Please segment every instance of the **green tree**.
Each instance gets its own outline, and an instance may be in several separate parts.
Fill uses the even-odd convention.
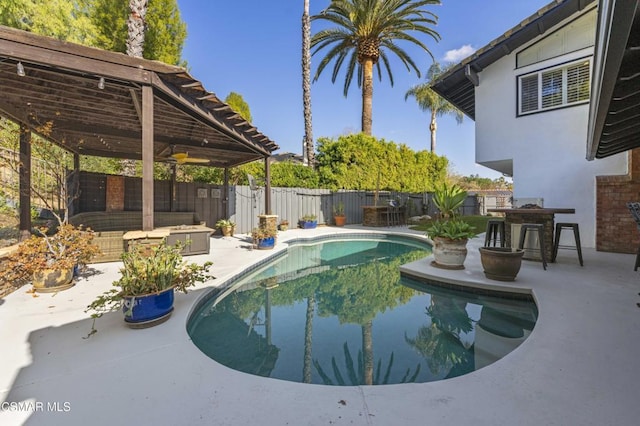
[[[157,60],[170,64],[183,66],[187,65],[181,57],[184,43],[187,34],[186,25],[182,20],[176,0],[148,0],[148,5],[146,10],[145,19],[146,26],[144,36],[144,44],[142,57]],[[92,6],[90,12],[91,19],[97,29],[96,46],[106,50],[127,53],[126,43],[128,35],[127,20],[130,15],[130,6],[128,2],[108,0],[92,0]]]
[[[241,115],[247,122],[253,122],[252,117],[248,103],[243,99],[242,95],[235,92],[230,92],[228,96],[225,98],[225,102],[235,111]]]
[[[334,83],[343,64],[347,59],[347,68],[344,86],[344,95],[347,96],[348,90],[356,72],[358,85],[362,87],[362,132],[371,136],[372,124],[373,68],[377,67],[378,77],[382,79],[380,59],[393,86],[393,77],[387,52],[392,53],[398,57],[408,70],[414,69],[419,77],[420,72],[413,59],[395,42],[404,41],[417,45],[434,58],[426,45],[411,33],[418,32],[428,35],[436,41],[440,41],[440,35],[431,27],[437,24],[437,15],[425,10],[424,6],[440,4],[440,0],[333,0],[328,7],[319,14],[313,16],[312,20],[327,21],[336,27],[322,30],[314,35],[311,42],[314,55],[325,48],[329,49],[326,55],[319,64],[314,79],[316,80],[328,64],[335,60],[332,77]]]
[[[411,96],[415,97],[419,107],[422,111],[430,111],[431,117],[429,126],[431,138],[431,152],[435,154],[436,144],[437,118],[446,115],[455,115],[458,124],[462,123],[463,119],[463,113],[452,104],[435,92],[431,87],[431,83],[438,79],[450,66],[443,69],[436,61],[430,67],[427,74],[427,82],[411,87],[405,95],[405,101]]]
[[[318,141],[317,166],[321,186],[334,189],[375,190],[376,188],[396,191],[419,192],[431,190],[440,182],[445,180],[448,161],[445,157],[440,157],[427,151],[415,152],[402,143],[400,145],[360,133],[354,135],[342,136],[335,140],[321,137]]]
[[[91,0],[3,0],[0,9],[0,24],[66,41],[88,45],[94,45],[96,29],[88,14]]]

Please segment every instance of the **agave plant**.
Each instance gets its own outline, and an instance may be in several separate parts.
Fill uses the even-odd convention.
[[[438,188],[437,188],[434,194],[434,203],[441,213],[444,218],[451,218],[455,216],[457,211],[463,204],[467,196],[467,192],[459,186],[455,184],[449,186],[445,182]]]

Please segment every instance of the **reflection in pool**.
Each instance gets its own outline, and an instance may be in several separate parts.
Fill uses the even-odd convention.
[[[209,299],[190,317],[188,329],[193,342],[209,357],[233,369],[257,375],[299,382],[334,385],[385,384],[435,381],[466,374],[496,361],[517,347],[531,333],[537,317],[536,307],[531,299],[508,299],[458,291],[417,281],[400,275],[399,266],[426,256],[430,247],[411,239],[372,239],[326,241],[314,244],[298,245],[289,248],[286,255],[233,284],[228,290]]]

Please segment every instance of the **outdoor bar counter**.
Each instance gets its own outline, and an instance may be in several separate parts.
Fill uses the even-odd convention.
[[[511,224],[521,224],[526,223],[543,224],[544,230],[545,247],[544,248],[546,260],[550,262],[552,258],[553,249],[554,225],[554,220],[555,214],[575,214],[575,208],[552,208],[533,207],[529,208],[502,208],[488,209],[487,212],[504,213],[505,217],[505,247],[511,247]]]

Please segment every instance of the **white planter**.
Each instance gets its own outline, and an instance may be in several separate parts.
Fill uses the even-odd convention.
[[[467,250],[466,246],[468,239],[453,240],[451,239],[439,237],[433,237],[434,246],[433,249],[434,260],[431,265],[446,269],[464,269],[464,264],[467,254]]]

